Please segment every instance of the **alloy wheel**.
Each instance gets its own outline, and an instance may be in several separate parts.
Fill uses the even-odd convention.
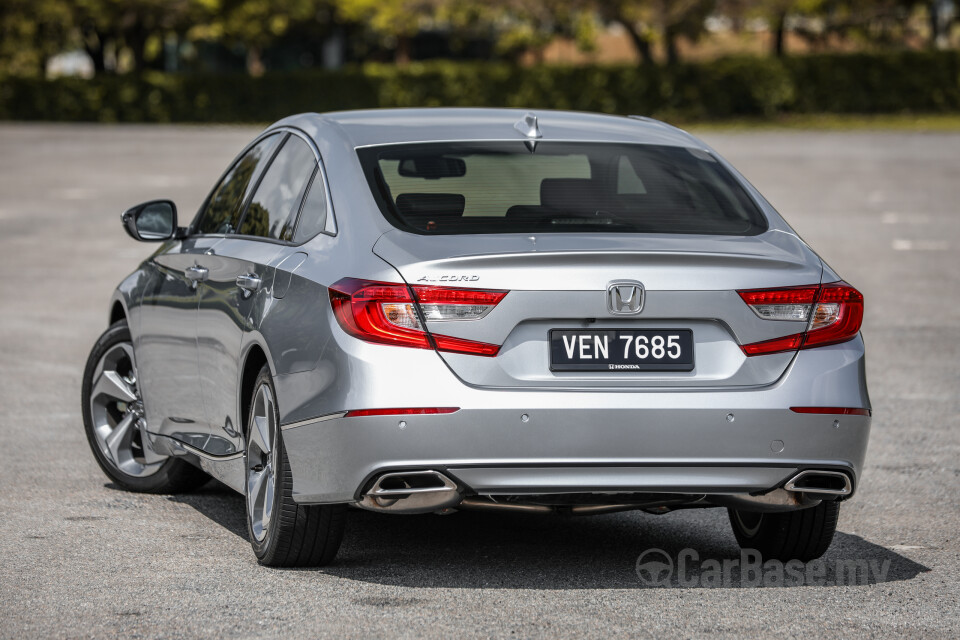
[[[133,347],[129,341],[116,344],[105,352],[98,362],[95,370],[89,399],[95,439],[107,461],[119,472],[132,477],[147,477],[157,472],[167,458],[154,452],[146,442],[146,421],[138,383]]]
[[[265,539],[269,531],[275,496],[276,475],[278,467],[276,430],[275,403],[271,389],[267,384],[261,384],[255,393],[249,428],[246,456],[246,491],[247,509],[253,536],[259,543]]]

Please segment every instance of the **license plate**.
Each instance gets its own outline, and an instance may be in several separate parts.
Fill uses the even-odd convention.
[[[551,371],[655,371],[659,370],[690,371],[694,366],[692,329],[643,329],[577,330],[555,329],[550,331]]]

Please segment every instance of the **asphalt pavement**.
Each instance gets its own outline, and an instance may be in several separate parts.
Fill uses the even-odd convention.
[[[736,570],[740,554],[723,510],[682,511],[659,516],[635,512],[576,518],[467,513],[407,517],[350,512],[343,546],[334,565],[316,570],[275,570],[258,566],[246,539],[242,498],[214,482],[197,493],[173,496],[127,494],[108,482],[88,450],[80,414],[81,373],[89,348],[107,325],[110,290],[152,250],[129,239],[119,225],[120,210],[150,198],[171,197],[189,217],[236,151],[255,135],[257,128],[1,124],[0,131],[0,539],[0,638],[101,637],[543,637],[604,638],[621,636],[960,637],[960,250],[960,134],[805,132],[706,133],[703,137],[742,170],[829,264],[866,295],[865,337],[874,420],[866,467],[858,494],[841,508],[838,533],[819,574],[781,583],[767,574],[759,587]],[[679,564],[684,549],[695,550],[700,562],[664,585],[650,585],[636,569],[639,556],[657,548]],[[712,575],[711,559],[729,566],[728,576]],[[861,567],[853,580],[841,567]]]

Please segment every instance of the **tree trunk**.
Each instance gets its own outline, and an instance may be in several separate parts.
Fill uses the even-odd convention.
[[[248,74],[256,78],[264,74],[264,65],[261,58],[261,51],[259,47],[251,46],[247,49],[246,63]]]
[[[83,35],[83,46],[86,53],[92,59],[95,74],[106,72],[105,61],[104,40],[102,35],[90,24],[85,24],[82,29]]]
[[[668,26],[665,31],[665,42],[668,65],[677,65],[680,61],[679,52],[677,46],[678,35],[672,26]]]
[[[146,69],[146,63],[145,52],[147,36],[146,30],[139,24],[125,34],[124,38],[131,51],[134,63],[134,73],[141,73]]]
[[[638,56],[641,65],[651,64],[655,62],[652,55],[652,47],[650,41],[638,31],[632,23],[628,20],[618,17],[615,21],[623,26],[631,40]]]
[[[773,52],[774,55],[779,58],[784,56],[785,52],[786,20],[786,12],[781,12],[777,14],[774,25]]]
[[[45,79],[47,75],[47,69],[50,57],[51,57],[46,46],[48,37],[45,26],[42,22],[37,25],[37,29],[32,44],[33,49],[38,53],[38,76]]]
[[[410,63],[411,59],[411,38],[408,36],[398,36],[394,60],[397,65],[406,65]]]

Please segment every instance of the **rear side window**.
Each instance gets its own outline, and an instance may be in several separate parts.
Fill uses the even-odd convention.
[[[735,178],[709,154],[697,149],[651,145],[539,141],[532,152],[523,141],[512,142],[436,143],[363,148],[357,151],[368,181],[385,216],[398,227],[419,233],[432,234],[582,232],[615,232],[685,234],[755,235],[767,230],[766,219]]]
[[[298,208],[307,183],[317,166],[316,159],[310,147],[298,137],[291,134],[280,149],[258,185],[241,223],[239,231],[240,235],[248,235],[289,241],[293,239],[293,234]]]
[[[324,230],[326,225],[327,209],[326,194],[322,175],[318,169],[315,175],[305,200],[300,216],[295,235],[295,242],[300,243],[306,241]]]
[[[203,234],[235,233],[239,221],[242,205],[276,146],[282,138],[282,134],[276,134],[263,139],[242,156],[224,177],[209,198],[196,223],[194,231]]]

